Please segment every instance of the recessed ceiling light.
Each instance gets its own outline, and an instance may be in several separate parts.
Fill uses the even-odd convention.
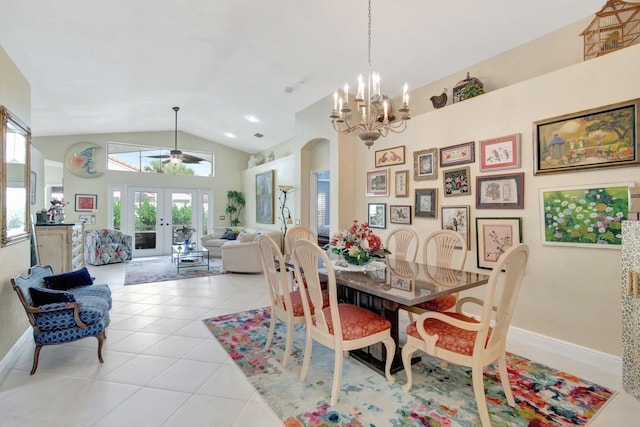
[[[230,132],[225,132],[224,135],[229,138],[236,138],[236,135]]]
[[[257,123],[261,121],[256,117],[252,115],[248,115],[244,117],[250,122],[255,123]]]

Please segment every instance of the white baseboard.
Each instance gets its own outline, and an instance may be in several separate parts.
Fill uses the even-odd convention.
[[[613,374],[621,376],[622,370],[622,359],[620,357],[576,344],[540,334],[517,327],[510,326],[507,344],[509,348],[509,343],[521,346],[533,347],[542,351],[557,355],[561,354],[563,358],[577,361],[597,367]],[[542,363],[547,361],[535,359],[535,360]]]
[[[6,376],[13,367],[14,366],[24,347],[23,344],[29,339],[33,339],[32,328],[29,326],[7,353],[0,361],[0,383],[4,380]]]

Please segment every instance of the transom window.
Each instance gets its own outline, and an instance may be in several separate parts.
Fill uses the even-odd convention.
[[[214,176],[213,162],[214,156],[211,152],[188,151],[182,150],[182,162],[177,164],[171,162],[170,149],[166,148],[121,143],[116,142],[107,142],[107,170],[142,173],[165,173],[177,175],[205,176]]]

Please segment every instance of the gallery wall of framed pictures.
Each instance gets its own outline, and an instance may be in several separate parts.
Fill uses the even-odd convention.
[[[475,141],[450,144],[408,152],[405,146],[377,149],[374,154],[374,169],[367,171],[366,196],[383,197],[384,202],[368,203],[368,219],[373,228],[387,228],[387,214],[391,225],[412,225],[416,221],[440,220],[440,228],[454,230],[463,235],[468,250],[476,243],[477,268],[491,268],[501,253],[513,243],[523,241],[521,216],[513,217],[508,213],[525,209],[525,172],[522,166],[521,133],[505,134]],[[633,100],[532,122],[534,139],[534,160],[533,175],[568,173],[590,169],[640,165],[637,136],[639,100]],[[620,233],[615,232],[622,220],[627,218],[629,200],[624,196],[635,182],[540,189],[539,197],[542,245],[618,248],[620,244]],[[576,228],[585,219],[584,211],[591,215],[595,205],[616,214],[606,216],[612,220]],[[485,217],[482,210],[505,213],[500,217]],[[473,200],[472,206],[448,202],[453,197],[463,202]],[[406,167],[406,157],[413,158],[413,175]],[[599,195],[603,199],[590,201],[591,206],[580,206],[590,198]],[[402,198],[413,197],[413,204],[402,203]],[[568,198],[579,202],[566,202]]]

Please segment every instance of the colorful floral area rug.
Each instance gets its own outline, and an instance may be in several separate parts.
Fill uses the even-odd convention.
[[[208,270],[206,264],[207,263],[193,267],[185,268],[181,267],[178,274],[175,262],[172,262],[170,256],[163,256],[159,257],[147,257],[135,259],[128,262],[126,267],[124,285],[131,285],[174,280],[216,275],[225,273],[221,265],[221,261],[217,259],[210,259],[210,264]]]
[[[286,330],[284,324],[278,320],[274,339],[270,351],[264,350],[270,317],[269,307],[202,320],[230,355],[257,390],[288,427],[299,426],[479,426],[480,422],[471,382],[471,369],[451,364],[443,370],[437,360],[423,354],[422,361],[413,366],[414,382],[411,393],[404,393],[400,387],[407,381],[403,370],[395,374],[395,384],[389,384],[384,377],[352,358],[345,358],[338,405],[330,408],[329,403],[333,374],[333,351],[314,342],[309,372],[305,381],[299,381],[298,377],[303,358],[304,330],[301,325],[296,326],[293,354],[287,368],[282,367]],[[611,390],[510,353],[508,359],[510,381],[517,404],[515,409],[507,404],[500,384],[497,366],[492,365],[484,369],[484,381],[492,426],[519,426],[540,427],[586,425],[615,393]]]

